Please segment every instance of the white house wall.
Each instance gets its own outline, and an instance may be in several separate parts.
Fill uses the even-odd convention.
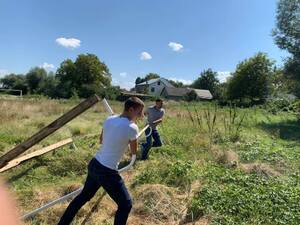
[[[162,91],[165,86],[166,85],[162,82],[160,81],[158,81],[149,85],[148,94],[158,96],[160,95]],[[152,90],[154,87],[154,93]],[[160,85],[157,84],[160,82]]]

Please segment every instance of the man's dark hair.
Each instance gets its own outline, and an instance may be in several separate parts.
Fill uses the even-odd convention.
[[[156,102],[162,102],[164,101],[160,98],[158,98],[157,97]]]
[[[131,97],[125,101],[124,108],[125,111],[129,111],[130,108],[133,108],[134,110],[140,107],[144,107],[144,104],[142,100],[137,97]]]

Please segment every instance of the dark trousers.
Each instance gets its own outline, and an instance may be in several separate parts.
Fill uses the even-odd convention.
[[[115,216],[114,225],[125,225],[127,221],[130,211],[132,207],[132,201],[127,189],[122,178],[117,171],[108,168],[99,163],[94,157],[90,162],[88,168],[88,175],[82,191],[69,205],[60,220],[58,225],[65,225],[70,224],[73,219],[80,208],[94,196],[99,188],[102,187],[116,203],[118,206]]]
[[[146,143],[143,143],[142,146],[142,153],[141,158],[142,160],[146,160],[148,157],[149,151],[151,148],[152,147],[158,147],[162,146],[162,144],[159,133],[158,133],[157,129],[153,129],[151,135],[148,134],[152,131],[151,130],[149,127],[145,132],[146,136],[149,135],[146,139]],[[153,139],[154,141],[151,140]]]

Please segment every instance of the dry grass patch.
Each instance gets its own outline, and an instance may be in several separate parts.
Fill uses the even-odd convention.
[[[247,173],[255,173],[262,176],[271,177],[277,177],[281,176],[281,173],[278,172],[268,165],[264,163],[250,163],[246,164],[241,164],[240,167],[241,170]]]
[[[216,149],[214,146],[211,151],[214,159],[217,163],[223,165],[227,167],[233,167],[233,168],[237,167],[239,162],[239,158],[238,154],[231,150],[222,150]]]
[[[180,195],[177,190],[178,189],[168,187],[158,184],[154,184],[148,185],[149,184],[141,186],[137,189],[134,195],[134,209],[133,211],[134,215],[138,215],[143,217],[148,221],[152,221],[158,224],[173,224],[181,219],[183,213],[186,207],[185,202],[185,196]]]

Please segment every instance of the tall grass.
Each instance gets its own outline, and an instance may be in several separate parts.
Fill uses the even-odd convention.
[[[239,117],[237,109],[236,107],[231,105],[229,108],[229,112],[225,113],[223,116],[224,133],[226,137],[228,137],[232,142],[237,141],[240,137],[240,135],[242,127],[246,114],[246,112],[245,112],[240,116]]]
[[[192,106],[194,110],[192,111],[191,107],[187,105],[185,107],[188,113],[188,117],[194,126],[198,127],[199,131],[206,132],[209,140],[209,148],[211,148],[214,143],[219,140],[229,140],[233,142],[239,140],[246,115],[246,112],[242,113],[238,111],[237,107],[231,105],[227,108],[221,109],[215,104],[206,107],[202,109],[197,108],[195,105]]]

